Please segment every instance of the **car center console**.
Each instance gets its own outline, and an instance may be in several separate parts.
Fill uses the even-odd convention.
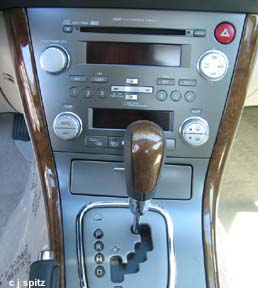
[[[174,225],[174,247],[177,270],[176,288],[206,287],[202,241],[202,222],[201,218],[202,196],[207,168],[216,139],[222,115],[225,106],[237,55],[245,18],[245,14],[142,10],[104,9],[36,9],[30,8],[28,14],[31,36],[44,109],[48,126],[51,143],[55,158],[60,186],[65,248],[66,280],[67,287],[98,287],[133,287],[135,271],[126,273],[131,275],[119,278],[112,263],[118,261],[116,248],[124,251],[119,257],[125,261],[122,257],[135,249],[131,247],[121,248],[127,240],[119,247],[110,240],[111,235],[99,242],[112,248],[102,253],[95,246],[97,237],[92,236],[101,215],[107,215],[103,222],[104,235],[110,235],[109,225],[116,212],[126,222],[128,217],[122,211],[125,204],[117,205],[126,198],[123,154],[125,129],[133,122],[139,120],[151,120],[163,129],[166,150],[163,171],[159,181],[154,203],[166,210]],[[87,259],[91,266],[87,266],[79,257],[83,244],[91,256]],[[83,241],[79,241],[78,225],[84,225],[91,236],[83,235]],[[96,203],[93,212],[90,208],[87,217],[79,223],[78,217],[87,212],[87,205],[92,202]],[[161,225],[156,215],[145,216],[153,219],[153,231]],[[148,268],[140,268],[141,275],[148,275]],[[149,254],[151,260],[157,251],[153,246],[153,254]],[[153,244],[158,243],[154,231]],[[104,210],[109,208],[114,210],[105,214]],[[164,226],[161,234],[167,238]],[[141,241],[136,236],[132,243]],[[164,286],[173,287],[173,284],[166,284],[162,282]],[[97,204],[104,201],[110,204]],[[78,247],[78,240],[82,246]]]

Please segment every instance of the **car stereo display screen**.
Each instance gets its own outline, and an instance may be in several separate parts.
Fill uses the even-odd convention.
[[[93,108],[92,121],[92,128],[109,129],[126,129],[129,124],[135,121],[140,120],[149,120],[154,122],[160,126],[164,131],[172,131],[173,112],[167,111],[151,111],[141,110],[119,109],[111,109],[97,108]]]
[[[139,65],[158,66],[179,67],[181,59],[181,46],[179,45],[162,44],[142,43],[131,43],[109,42],[86,42],[86,62],[90,64],[106,64],[129,65]]]

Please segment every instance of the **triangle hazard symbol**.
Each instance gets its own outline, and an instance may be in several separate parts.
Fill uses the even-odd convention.
[[[231,36],[227,28],[225,28],[220,35],[222,37],[228,37],[226,38],[230,37],[231,37]]]

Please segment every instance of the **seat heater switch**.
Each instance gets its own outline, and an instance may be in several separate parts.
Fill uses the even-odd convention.
[[[73,140],[79,137],[82,131],[82,122],[79,116],[71,112],[62,112],[56,116],[53,123],[53,127],[55,134],[59,139],[64,140]]]

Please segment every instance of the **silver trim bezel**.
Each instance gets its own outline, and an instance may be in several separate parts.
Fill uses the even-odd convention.
[[[77,216],[76,223],[76,234],[77,240],[76,242],[77,246],[78,266],[78,270],[81,288],[88,288],[85,260],[85,254],[83,240],[83,219],[86,213],[91,210],[95,208],[129,208],[129,202],[93,202],[84,207],[81,211]],[[151,203],[148,210],[158,213],[162,216],[165,221],[166,225],[167,235],[168,261],[168,284],[167,288],[175,288],[176,282],[176,263],[173,238],[174,234],[173,222],[168,212],[164,209]]]

